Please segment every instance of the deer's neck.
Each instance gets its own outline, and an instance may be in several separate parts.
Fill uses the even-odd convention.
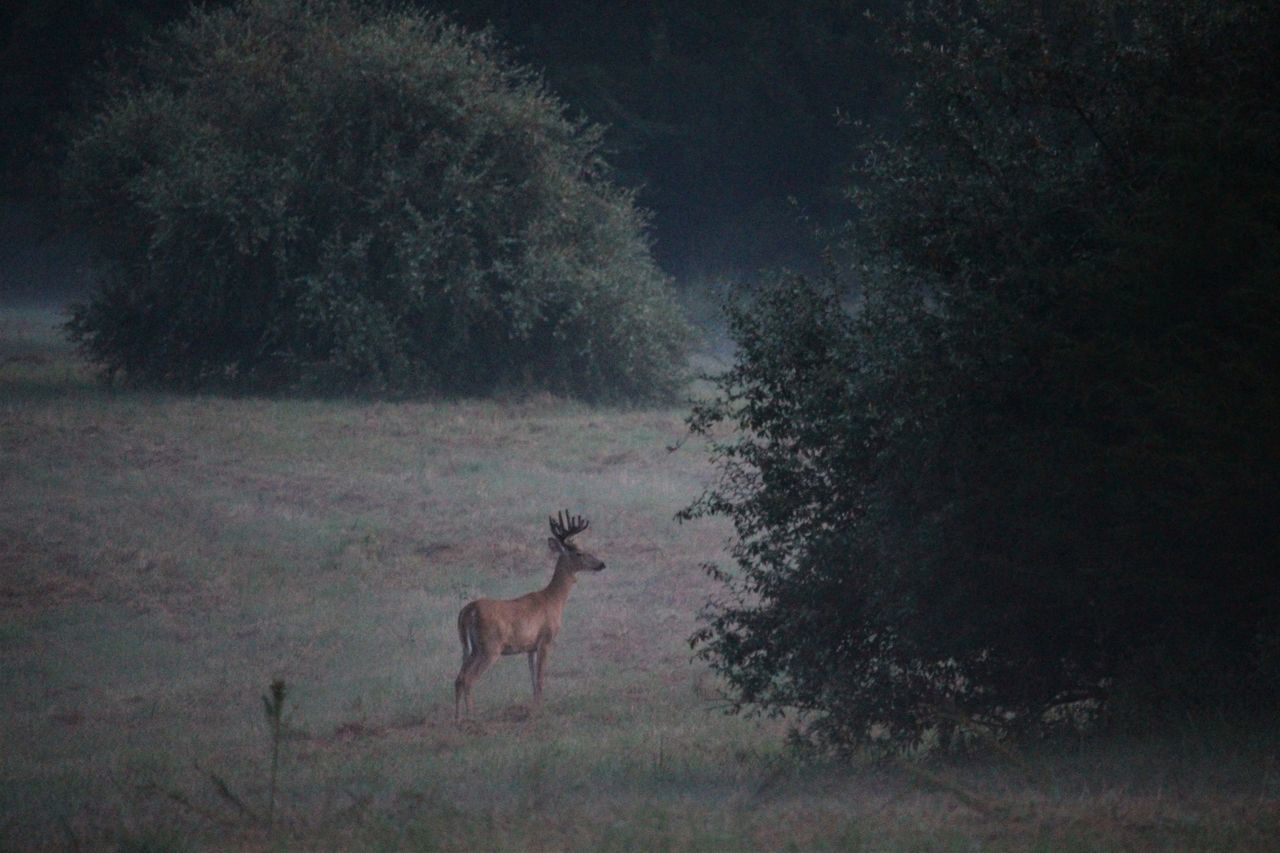
[[[576,580],[574,573],[567,570],[557,563],[552,579],[544,591],[547,597],[562,604],[568,597],[571,589]]]

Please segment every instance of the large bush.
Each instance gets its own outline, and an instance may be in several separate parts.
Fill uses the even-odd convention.
[[[248,0],[230,9],[197,11],[144,49],[131,69],[114,77],[99,108],[84,124],[71,147],[66,185],[93,235],[99,289],[73,313],[70,329],[87,354],[109,373],[163,386],[322,390],[481,392],[504,386],[532,386],[592,398],[634,398],[670,394],[677,382],[685,331],[665,280],[650,258],[643,217],[628,194],[611,185],[594,128],[571,118],[534,75],[505,59],[487,36],[467,33],[442,18],[409,10],[326,0]]]
[[[1254,705],[1280,690],[1276,651],[1280,637],[1280,391],[1280,72],[1274,50],[1280,19],[1273,4],[1187,0],[1177,3],[928,2],[907,25],[903,52],[917,74],[908,127],[865,159],[855,191],[860,211],[858,290],[833,282],[784,279],[734,313],[737,364],[720,379],[721,396],[696,411],[691,425],[714,439],[722,478],[686,515],[723,514],[737,525],[736,569],[717,569],[729,594],[709,608],[695,644],[736,689],[739,708],[798,712],[804,734],[842,751],[867,743],[914,744],[925,735],[1028,734],[1089,714]]]

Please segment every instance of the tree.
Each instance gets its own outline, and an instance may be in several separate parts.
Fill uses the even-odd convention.
[[[784,279],[732,315],[738,360],[718,381],[720,396],[694,411],[691,428],[713,439],[721,480],[683,515],[725,514],[736,524],[735,570],[713,568],[729,594],[709,607],[694,643],[736,690],[738,710],[795,711],[807,738],[840,751],[871,743],[913,745],[932,730],[945,744],[978,727],[1013,736],[1045,731],[1085,713],[1150,713],[1162,708],[1250,703],[1280,690],[1270,650],[1280,634],[1280,535],[1272,521],[1280,510],[1280,398],[1273,378],[1280,374],[1280,118],[1274,45],[1280,20],[1272,6],[1258,2],[1105,3],[927,2],[902,25],[901,46],[916,75],[904,133],[868,152],[852,194],[859,207],[857,293],[833,281]]]
[[[595,127],[571,118],[535,75],[505,59],[487,35],[467,33],[441,16],[330,0],[246,0],[231,9],[197,10],[144,48],[132,70],[110,81],[108,95],[73,141],[66,170],[70,197],[92,231],[100,289],[70,320],[71,333],[92,360],[129,381],[187,388],[482,392],[510,385],[539,387],[589,398],[641,398],[668,395],[678,386],[685,331],[666,281],[651,260],[643,216],[627,193],[612,186]]]

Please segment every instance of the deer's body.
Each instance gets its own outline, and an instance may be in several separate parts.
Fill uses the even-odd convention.
[[[458,630],[463,652],[462,666],[455,682],[455,719],[461,719],[461,710],[464,700],[468,714],[473,712],[471,693],[474,683],[501,655],[528,654],[534,705],[540,705],[547,654],[560,630],[564,606],[579,571],[601,571],[604,563],[577,548],[569,539],[588,525],[584,519],[571,517],[568,522],[551,520],[552,537],[547,543],[557,559],[552,579],[545,588],[513,599],[503,600],[483,598],[470,602],[458,614]]]

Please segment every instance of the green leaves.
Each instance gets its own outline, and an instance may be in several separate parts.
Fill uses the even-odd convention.
[[[863,165],[853,194],[862,211],[852,245],[862,270],[851,283],[780,279],[733,316],[738,361],[719,379],[720,397],[696,410],[689,424],[712,440],[721,480],[685,514],[724,514],[735,522],[737,572],[720,575],[732,594],[708,608],[696,647],[737,689],[744,708],[795,710],[804,735],[833,750],[914,745],[926,737],[957,746],[980,735],[1027,736],[1082,718],[1258,702],[1276,683],[1258,667],[1261,637],[1273,637],[1280,604],[1280,541],[1263,519],[1280,516],[1280,452],[1274,376],[1280,376],[1280,325],[1254,319],[1273,316],[1279,275],[1271,235],[1279,218],[1280,128],[1275,110],[1246,112],[1277,99],[1280,70],[1268,45],[1280,28],[1274,8],[1257,2],[1138,4],[1120,21],[1089,0],[1054,5],[988,0],[972,4],[921,3],[907,23],[914,84],[909,126]]]
[[[466,33],[443,18],[406,9],[382,10],[323,0],[248,0],[232,8],[195,12],[138,56],[135,71],[83,126],[72,147],[66,182],[95,239],[99,291],[77,313],[70,330],[91,359],[134,382],[182,387],[377,393],[480,393],[523,384],[587,398],[631,399],[669,395],[679,385],[685,333],[667,283],[650,258],[642,217],[627,194],[612,188],[599,156],[599,131],[566,116],[563,106],[531,73],[503,58],[487,35]]]

